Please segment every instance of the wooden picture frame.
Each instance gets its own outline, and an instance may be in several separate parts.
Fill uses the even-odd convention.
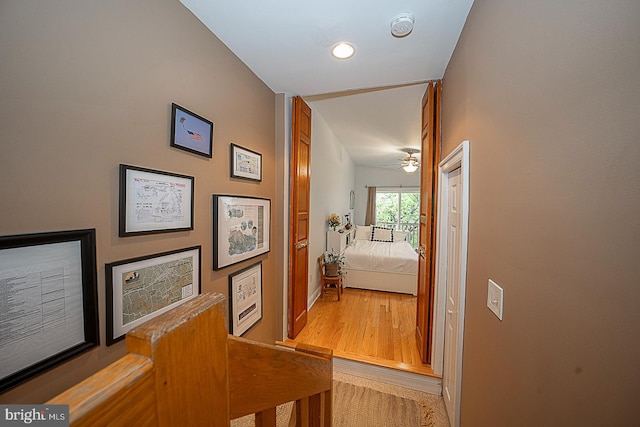
[[[201,290],[201,246],[186,248],[114,262],[105,265],[106,283],[107,343],[109,346],[124,338],[127,332],[137,326],[199,295]]]
[[[231,335],[242,336],[250,329],[262,318],[262,261],[229,275],[229,309],[230,331]]]
[[[213,142],[214,126],[213,122],[172,102],[171,123],[171,131],[170,146],[202,156],[212,158],[213,154]]]
[[[99,345],[99,336],[95,229],[78,230],[38,233],[0,237],[0,281],[2,285],[3,300],[0,342],[0,394],[62,363]]]
[[[231,178],[236,178],[260,182],[262,181],[262,155],[256,152],[232,143],[230,145],[230,170]]]
[[[119,190],[119,237],[138,235],[193,230],[194,216],[194,177],[174,173],[121,164],[119,172],[120,177]]]
[[[213,226],[213,239],[214,243],[213,258],[213,269],[218,270],[222,268],[260,255],[270,251],[270,199],[225,195],[213,195],[213,209],[214,213]]]

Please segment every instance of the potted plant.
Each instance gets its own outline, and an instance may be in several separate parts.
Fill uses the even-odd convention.
[[[325,275],[329,277],[333,277],[337,276],[342,273],[342,265],[344,265],[344,256],[338,253],[334,253],[332,248],[332,252],[325,252],[324,258],[325,260]]]

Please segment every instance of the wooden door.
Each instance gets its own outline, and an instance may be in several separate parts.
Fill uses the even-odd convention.
[[[289,254],[289,283],[288,336],[293,339],[307,323],[308,277],[308,262],[309,256],[308,252],[309,220],[311,134],[311,108],[299,97],[294,97],[292,111],[292,144],[290,170]]]
[[[429,83],[422,100],[422,164],[420,170],[421,177],[420,181],[421,193],[420,207],[418,279],[416,330],[416,339],[420,356],[423,363],[431,363],[431,341],[432,333],[434,280],[435,262],[435,224],[437,177],[437,168],[440,158],[440,119],[441,81]]]

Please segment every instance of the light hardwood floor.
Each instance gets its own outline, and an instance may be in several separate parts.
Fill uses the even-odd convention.
[[[410,295],[346,288],[338,302],[335,292],[330,291],[317,300],[309,312],[307,324],[293,342],[309,344],[333,349],[335,356],[348,359],[426,375],[435,376],[429,365],[421,364],[415,338],[416,297]]]

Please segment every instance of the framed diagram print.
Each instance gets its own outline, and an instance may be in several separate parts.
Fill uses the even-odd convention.
[[[99,345],[95,229],[86,229],[0,237],[0,319],[0,393]]]
[[[230,322],[230,333],[237,336],[243,335],[262,318],[262,263],[260,262],[229,276]]]
[[[194,182],[194,177],[173,173],[121,164],[120,168],[119,237],[177,231],[193,230]]]
[[[231,177],[261,182],[262,178],[262,155],[256,152],[239,146],[232,143],[230,145],[230,163]]]

